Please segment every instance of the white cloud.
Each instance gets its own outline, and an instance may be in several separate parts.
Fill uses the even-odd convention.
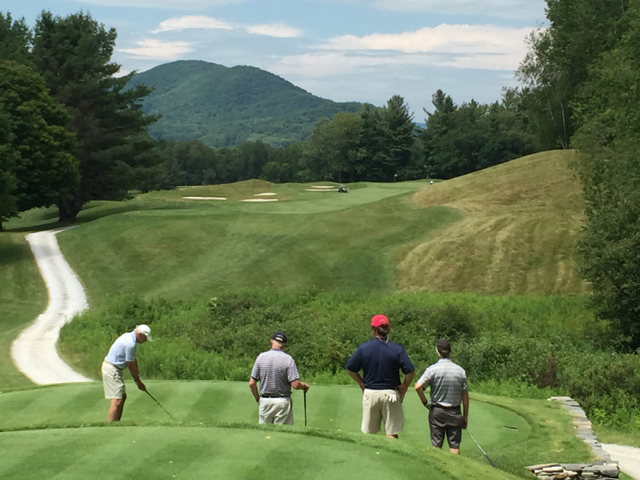
[[[175,17],[161,22],[158,29],[154,30],[154,33],[169,31],[178,31],[186,29],[219,29],[230,30],[234,28],[222,21],[210,17],[202,16],[184,16],[182,17]]]
[[[404,63],[419,63],[427,65],[448,66],[459,68],[479,68],[489,70],[515,70],[526,52],[525,38],[532,29],[511,29],[492,26],[468,25],[448,25],[444,24],[433,28],[424,28],[414,32],[406,32],[399,34],[376,34],[360,37],[349,35],[334,38],[318,48],[322,50],[328,50],[341,53],[328,56],[326,54],[302,56],[300,66],[315,64],[311,69],[344,71],[345,65],[353,65],[353,68],[363,64],[378,64],[382,62],[395,64]]]
[[[281,38],[294,38],[300,36],[301,32],[299,29],[282,24],[273,24],[271,25],[259,25],[247,26],[246,29],[249,33]]]
[[[137,48],[123,49],[118,50],[139,57],[156,60],[175,60],[179,58],[184,54],[194,51],[194,49],[190,43],[178,41],[174,42],[165,42],[153,39],[146,39],[135,42],[138,46]]]
[[[545,20],[545,10],[546,4],[544,0],[366,0],[366,2],[375,8],[387,11],[422,12],[427,12],[458,16],[463,15],[481,15],[491,17],[510,19],[528,19],[541,21]]]
[[[246,0],[183,0],[179,1],[171,0],[79,0],[80,3],[110,7],[152,8],[157,9],[190,10],[200,10],[223,5],[245,3]]]

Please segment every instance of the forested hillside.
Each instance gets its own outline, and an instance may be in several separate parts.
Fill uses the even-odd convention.
[[[337,112],[357,112],[362,105],[356,102],[338,103],[317,97],[273,74],[254,67],[244,66],[228,67],[202,61],[178,61],[159,66],[134,76],[129,82],[128,88],[143,84],[155,89],[143,102],[144,113],[151,115],[163,115],[148,131],[155,139],[178,140],[199,140],[208,146],[221,147],[237,145],[245,140],[257,140],[276,146],[285,146],[291,143],[304,140],[311,132],[318,121],[323,118],[332,118]]]

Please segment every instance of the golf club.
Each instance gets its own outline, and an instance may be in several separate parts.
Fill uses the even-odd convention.
[[[159,402],[150,394],[148,390],[145,390],[145,391],[160,407],[161,408],[175,421],[177,421]]]
[[[307,407],[306,396],[307,392],[308,391],[304,390],[304,422],[305,428],[307,425]]]
[[[493,461],[490,458],[467,429],[465,429],[465,430],[477,446],[485,457],[488,460],[492,467],[497,468]]]

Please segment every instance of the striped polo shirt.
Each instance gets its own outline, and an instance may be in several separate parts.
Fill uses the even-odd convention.
[[[437,363],[428,367],[417,383],[422,385],[424,390],[428,384],[431,386],[430,394],[432,403],[445,407],[455,407],[460,406],[462,399],[462,393],[468,391],[467,379],[465,370],[447,358],[441,358]]]
[[[257,358],[251,372],[251,378],[260,382],[260,395],[280,395],[286,397],[291,396],[291,382],[299,380],[299,376],[295,362],[291,356],[283,351],[278,349],[272,349],[262,353]]]

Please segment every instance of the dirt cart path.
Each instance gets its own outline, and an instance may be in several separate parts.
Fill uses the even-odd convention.
[[[70,321],[74,315],[86,309],[88,305],[82,285],[63,256],[57,243],[56,234],[68,228],[66,228],[28,234],[26,238],[33,252],[49,293],[49,303],[47,309],[28,327],[23,331],[13,343],[11,349],[12,358],[17,368],[34,383],[41,385],[92,381],[73,370],[61,360],[57,353],[56,346],[60,330],[64,324]]]

